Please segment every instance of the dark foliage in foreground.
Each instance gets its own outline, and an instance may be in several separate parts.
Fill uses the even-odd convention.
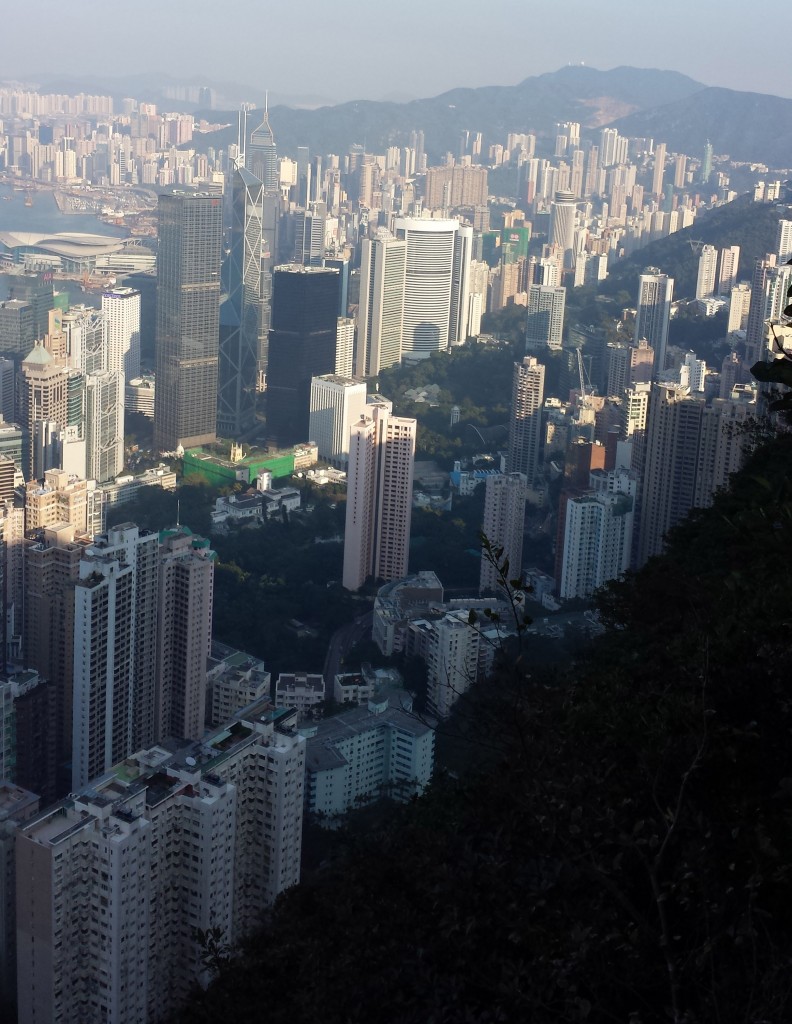
[[[783,437],[759,452],[728,493],[676,530],[667,555],[604,594],[601,609],[611,628],[567,679],[552,679],[530,671],[530,645],[485,688],[461,700],[455,726],[469,736],[471,771],[459,780],[441,779],[426,798],[396,812],[390,825],[363,840],[354,837],[323,871],[282,899],[264,930],[186,1011],[183,1021],[322,1021],[326,1024],[494,1022],[735,1022],[781,1022],[792,1018],[792,867],[791,641],[792,439]]]

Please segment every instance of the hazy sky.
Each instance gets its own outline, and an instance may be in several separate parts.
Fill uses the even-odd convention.
[[[264,89],[287,95],[314,94],[333,100],[427,97],[454,87],[516,83],[529,76],[581,61],[602,69],[624,64],[679,70],[706,84],[792,97],[792,64],[781,51],[771,52],[770,17],[781,35],[792,26],[792,3],[755,6],[744,0],[529,0],[293,0],[194,0],[180,5],[171,0],[100,3],[93,0],[32,0],[13,4],[0,1],[0,78],[33,78],[46,72],[111,76],[150,72],[248,85],[249,100],[258,102]]]

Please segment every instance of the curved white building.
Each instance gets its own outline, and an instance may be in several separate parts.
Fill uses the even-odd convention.
[[[461,310],[467,310],[467,293],[470,257],[468,233],[461,231],[458,220],[419,218],[397,218],[395,222],[396,237],[407,242],[402,338],[402,357],[415,359],[426,358],[436,351],[445,351],[449,346],[465,340],[467,315],[463,324],[459,315]],[[459,301],[464,292],[464,302]]]

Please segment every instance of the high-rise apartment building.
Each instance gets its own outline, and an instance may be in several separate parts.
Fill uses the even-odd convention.
[[[267,434],[280,447],[308,441],[311,377],[335,373],[338,320],[337,314],[339,273],[334,269],[293,264],[274,268],[273,279],[272,325],[270,332],[267,395]]]
[[[751,299],[751,285],[743,281],[731,289],[729,301],[729,312],[727,328],[728,333],[746,329]]]
[[[414,419],[393,416],[390,402],[380,400],[368,404],[367,413],[351,426],[344,550],[343,585],[350,590],[358,590],[369,576],[386,582],[406,576],[408,567],[416,427]]]
[[[183,739],[199,739],[204,728],[207,680],[206,671],[211,642],[214,554],[206,539],[193,535],[188,528],[182,527],[163,533],[159,553],[159,580],[156,685],[154,730],[157,738],[171,736]]]
[[[336,344],[336,353],[334,370],[337,375],[348,377],[352,375],[354,363],[355,323],[354,318],[338,316],[337,321]]]
[[[366,412],[366,385],[364,381],[334,374],[311,378],[311,390],[309,431],[310,440],[317,444],[319,458],[326,460],[341,468],[345,468],[348,462],[351,428]]]
[[[158,211],[159,241],[157,299],[156,379],[154,445],[160,451],[172,451],[180,446],[187,448],[214,441],[216,436],[221,243],[222,239],[222,199],[209,193],[176,193],[160,195]]]
[[[522,555],[527,481],[524,473],[516,472],[508,474],[498,474],[487,477],[482,531],[493,549],[502,549],[502,554],[494,563],[482,552],[479,588],[480,592],[498,591],[502,586],[498,573],[498,567],[508,560],[508,581],[519,578],[522,571]]]
[[[663,193],[663,183],[665,171],[666,147],[666,143],[658,143],[655,148],[653,177],[652,186],[652,193],[655,198],[659,198]]]
[[[639,568],[652,556],[661,553],[666,534],[694,508],[709,505],[716,490],[726,485],[730,474],[738,469],[742,458],[742,436],[734,426],[756,411],[753,393],[736,399],[716,399],[708,408],[703,398],[692,396],[687,387],[679,385],[653,384],[647,425],[637,562]]]
[[[180,1009],[196,983],[206,984],[210,978],[201,958],[201,932],[219,926],[224,941],[233,946],[252,932],[280,892],[299,882],[305,761],[303,737],[275,726],[269,714],[227,724],[201,742],[179,748],[154,747],[129,756],[91,787],[26,822],[17,835],[17,906],[19,1020],[46,1024],[79,1024],[102,1021],[130,1024],[167,1019]]]
[[[526,326],[526,350],[533,351],[545,349],[558,350],[562,348],[566,290],[563,286],[539,285],[531,284],[528,291]]]
[[[740,247],[733,245],[720,250],[720,261],[719,265],[717,294],[721,296],[727,296],[731,294],[733,288],[737,285],[740,251]]]
[[[699,256],[698,270],[695,299],[711,298],[715,293],[718,253],[717,249],[711,245],[704,245]]]
[[[563,599],[590,598],[595,590],[627,571],[630,567],[633,530],[634,506],[637,489],[637,475],[625,470],[597,470],[592,475],[600,484],[586,493],[569,499],[566,504],[561,568],[558,583],[559,596]]]
[[[655,268],[647,268],[639,278],[639,292],[637,301],[634,344],[645,338],[654,351],[653,377],[655,377],[665,369],[666,356],[674,280]]]
[[[140,376],[140,331],[141,293],[135,289],[126,287],[117,287],[103,293],[101,310],[104,323],[106,358],[106,364],[103,368],[109,371],[122,373],[125,382]]]
[[[780,219],[777,226],[775,251],[776,261],[779,266],[784,265],[792,256],[792,220]]]
[[[528,484],[532,485],[537,474],[540,456],[542,407],[544,399],[544,382],[545,368],[535,357],[525,356],[521,363],[514,363],[507,463],[507,473],[520,473],[526,477]]]

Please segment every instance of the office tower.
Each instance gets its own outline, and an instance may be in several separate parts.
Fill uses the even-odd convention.
[[[339,289],[338,316],[345,319],[349,313],[349,290],[350,260],[346,257],[334,257],[336,258],[324,257],[322,266],[332,269],[337,270],[339,274]]]
[[[269,718],[251,716],[208,735],[204,744],[192,743],[173,754],[159,747],[138,752],[92,788],[34,818],[17,833],[18,984],[20,1020],[80,1024],[102,1020],[125,1024],[172,1019],[198,984],[206,986],[211,976],[202,962],[201,932],[219,926],[224,942],[234,946],[258,928],[263,914],[281,892],[299,882],[306,741],[299,735],[276,730]]]
[[[297,146],[296,193],[295,197],[297,205],[307,209],[311,198],[311,164],[309,147],[305,146]]]
[[[465,344],[469,334],[468,309],[473,241],[473,229],[467,225],[460,225],[454,241],[454,247],[452,271],[449,334],[449,346]]]
[[[720,261],[717,294],[723,296],[729,295],[737,284],[740,251],[740,247],[735,245],[720,250]]]
[[[653,377],[655,377],[665,369],[666,356],[674,280],[655,268],[647,268],[639,278],[639,292],[637,302],[634,342],[636,346],[641,339],[645,339],[654,351]]]
[[[701,166],[700,177],[701,184],[706,184],[709,182],[712,172],[713,146],[708,138],[705,144]]]
[[[337,375],[347,377],[351,376],[353,372],[354,360],[355,327],[354,319],[346,317],[337,317],[336,352],[334,371]]]
[[[560,599],[589,599],[597,589],[626,572],[630,566],[633,530],[634,503],[637,489],[637,477],[628,471],[614,470],[607,474],[601,469],[603,488],[570,498],[566,505],[561,568],[558,590]]]
[[[222,437],[236,437],[254,427],[257,380],[259,371],[266,373],[270,319],[272,249],[266,236],[267,202],[263,183],[244,167],[234,170],[231,183],[231,221],[230,244],[224,271],[226,292],[220,308],[217,428]]]
[[[407,251],[407,241],[384,236],[373,239],[364,238],[362,242],[360,281],[360,301],[358,313],[358,339],[354,373],[361,377],[376,376],[380,371],[396,364],[401,360],[402,326],[405,296],[405,282]]]
[[[0,357],[0,416],[4,422],[14,422],[16,418],[16,384],[17,368],[13,360]]]
[[[527,483],[526,476],[518,471],[508,474],[498,474],[487,477],[482,531],[493,549],[502,549],[502,554],[496,558],[496,564],[492,563],[484,552],[482,552],[479,589],[482,593],[500,590],[502,586],[497,569],[508,561],[507,581],[520,578],[522,571],[522,555]]]
[[[294,262],[308,266],[322,266],[325,252],[325,234],[327,218],[323,203],[312,204],[310,209],[298,210],[291,214],[294,232],[294,249],[292,257]]]
[[[459,290],[468,277],[468,271],[463,268],[465,241],[460,235],[459,222],[455,220],[435,220],[415,218],[396,218],[395,229],[397,238],[406,241],[406,263],[402,337],[402,358],[421,359],[465,340],[459,334],[461,326],[453,312],[461,310]]]
[[[704,245],[699,256],[698,271],[695,298],[700,299],[712,297],[715,293],[716,274],[718,253],[716,248],[711,245]]]
[[[122,374],[117,371],[103,370],[85,377],[85,412],[84,425],[85,447],[85,476],[99,483],[109,482],[121,473],[124,465],[124,428]]]
[[[525,356],[521,363],[514,363],[507,463],[508,474],[518,473],[525,476],[528,484],[532,486],[538,470],[540,457],[542,407],[544,398],[544,380],[545,368],[535,357]]]
[[[118,287],[103,293],[101,305],[105,334],[106,364],[104,368],[112,372],[121,372],[125,382],[140,376],[140,327],[141,297],[140,292],[132,288]]]
[[[666,143],[658,143],[655,148],[652,193],[655,198],[659,198],[663,193],[663,182],[665,169],[666,151]]]
[[[269,121],[268,99],[265,103],[262,124],[252,131],[246,153],[246,161],[250,171],[263,185],[265,191],[271,194],[278,194],[280,190],[278,161],[274,137]]]
[[[567,190],[560,190],[555,193],[554,200],[551,205],[549,244],[558,246],[563,252],[563,263],[565,270],[573,269],[575,264],[575,239],[576,201],[574,192]]]
[[[287,265],[275,268],[273,276],[272,325],[270,332],[267,401],[267,434],[281,447],[308,440],[311,377],[335,372],[337,334],[338,272],[329,268]]]
[[[43,339],[49,330],[49,315],[54,307],[54,295],[53,284],[51,275],[44,273],[25,273],[18,275],[14,275],[9,284],[9,299],[31,304],[33,311],[33,323],[34,339],[39,340]]]
[[[408,567],[415,445],[417,424],[414,419],[393,416],[390,402],[369,403],[367,416],[361,417],[351,429],[342,586],[353,591],[358,590],[369,576],[385,582],[406,576]]]
[[[193,535],[188,528],[183,527],[163,533],[159,555],[159,588],[155,730],[157,738],[171,736],[186,739],[200,739],[204,728],[207,677],[206,672],[211,640],[214,555],[207,540]]]
[[[776,238],[775,253],[777,265],[782,266],[792,257],[792,220],[781,219],[778,223]]]
[[[610,342],[607,346],[607,383],[605,392],[607,396],[621,397],[629,381],[631,347],[625,344]]]
[[[539,351],[543,349],[560,350],[562,346],[566,290],[563,286],[539,285],[529,285],[526,324],[526,351]]]
[[[158,209],[159,241],[157,303],[157,335],[154,446],[161,451],[173,451],[180,447],[187,448],[215,441],[216,432],[219,328],[220,266],[222,231],[222,201],[215,196],[201,193],[174,193],[160,195]]]
[[[28,353],[36,340],[34,307],[28,302],[14,299],[0,302],[0,352],[7,356],[20,356]]]
[[[345,468],[349,459],[350,431],[352,427],[366,412],[366,383],[346,376],[330,374],[311,378],[311,387],[309,439],[317,444],[319,458],[324,459],[341,468]]]
[[[746,329],[751,299],[751,285],[743,282],[730,289],[729,313],[727,329],[728,333]]]
[[[68,423],[68,383],[69,373],[66,368],[55,363],[52,356],[42,344],[36,343],[33,349],[21,363],[21,420],[30,440],[30,451],[25,473],[27,479],[39,479],[50,465],[45,465],[41,456],[37,457],[33,440],[37,423],[52,422],[61,427]]]

